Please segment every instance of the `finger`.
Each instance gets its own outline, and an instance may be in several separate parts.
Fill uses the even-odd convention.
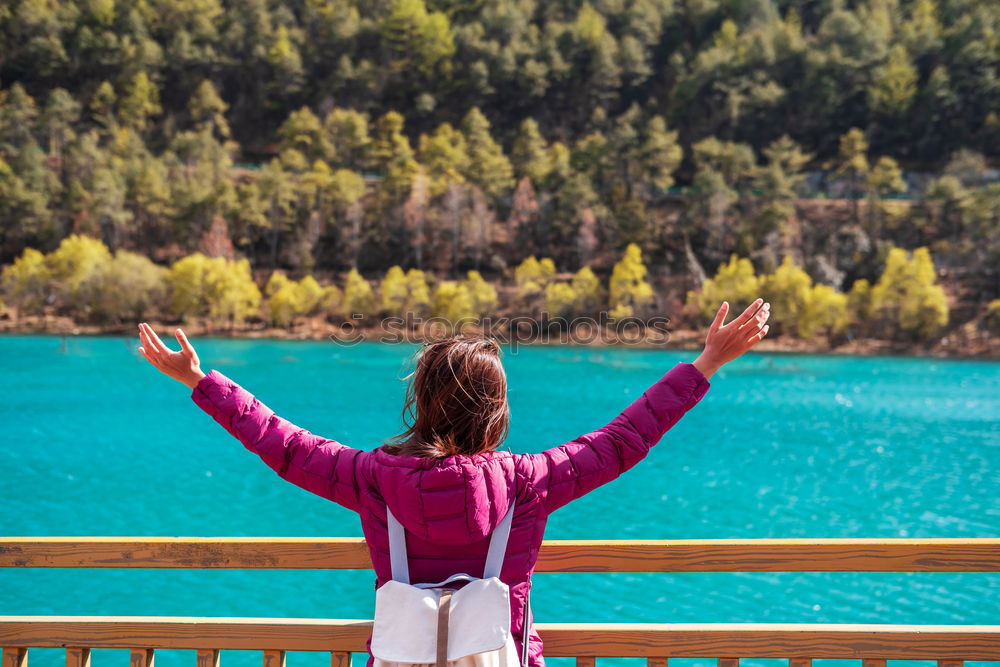
[[[144,347],[139,347],[138,350],[143,357],[153,365],[156,367],[159,367],[155,359],[151,358]]]
[[[764,324],[768,319],[770,314],[769,305],[770,304],[766,303],[757,311],[752,320],[744,327],[750,326],[750,323],[755,323],[758,328],[764,325]]]
[[[724,301],[721,305],[710,327],[711,332],[717,331],[722,326],[729,308],[728,303]]]
[[[164,353],[169,353],[173,351],[166,346],[151,327],[147,323],[146,328],[147,332],[153,344],[159,352]]]
[[[748,342],[751,346],[757,343],[764,338],[769,330],[769,325],[765,325],[758,333],[753,336],[749,338]]]
[[[175,336],[180,344],[182,350],[192,359],[197,356],[193,348],[186,337],[182,329],[178,328],[175,332]]]
[[[152,362],[158,355],[158,354],[146,330],[140,324],[140,339],[144,356]]]
[[[739,329],[749,320],[762,304],[763,300],[758,298],[734,321]]]

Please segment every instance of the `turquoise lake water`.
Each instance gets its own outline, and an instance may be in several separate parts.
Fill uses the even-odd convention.
[[[546,539],[841,537],[1000,537],[1000,363],[960,360],[752,354],[718,372],[706,397],[673,428],[645,460],[618,480],[552,514]],[[0,336],[0,424],[0,535],[361,536],[357,515],[282,480],[194,404],[187,388],[160,374],[138,355],[136,338]],[[779,573],[773,574],[543,574],[535,575],[532,602],[536,620],[548,622],[809,622],[1000,624],[1000,575],[983,573],[877,574]],[[371,618],[374,602],[371,572],[336,571],[32,570],[0,570],[0,615],[150,615]],[[313,432],[367,450],[398,431],[408,362],[416,346],[196,339],[202,365],[230,376],[282,416]],[[515,451],[542,451],[603,425],[677,362],[693,360],[692,352],[522,346],[505,354],[512,416],[509,446]],[[194,666],[193,651],[159,651],[157,667]],[[223,667],[258,667],[260,652],[225,651]],[[126,651],[95,650],[93,667],[126,666]],[[32,667],[64,665],[62,650],[31,650]],[[295,653],[288,666],[326,667],[325,655]]]

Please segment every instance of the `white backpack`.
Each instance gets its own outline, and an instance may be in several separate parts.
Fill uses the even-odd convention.
[[[527,616],[524,623],[525,629],[522,656],[518,658],[511,630],[509,587],[499,579],[509,535],[514,509],[513,505],[491,536],[483,579],[458,573],[436,584],[410,584],[404,528],[387,508],[392,578],[376,591],[375,617],[370,649],[374,659],[374,667],[410,667],[416,665],[433,665],[437,667],[519,667],[525,667],[527,655]],[[447,587],[455,581],[469,582],[457,589]]]

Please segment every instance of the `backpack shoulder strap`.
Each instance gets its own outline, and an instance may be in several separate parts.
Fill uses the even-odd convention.
[[[485,565],[483,578],[499,577],[505,556],[515,506],[513,501],[508,511],[496,528],[491,536],[488,552]]]
[[[391,575],[393,580],[406,584],[410,583],[404,527],[386,506],[391,570]],[[508,511],[491,535],[483,578],[499,577],[506,551],[515,507],[513,502]]]
[[[403,527],[386,505],[388,525],[388,532],[391,568],[391,575],[393,580],[406,584],[410,583],[405,537],[405,533]]]

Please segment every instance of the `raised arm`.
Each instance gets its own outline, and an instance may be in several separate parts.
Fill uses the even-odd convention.
[[[743,354],[766,335],[769,306],[759,299],[729,325],[723,325],[728,308],[727,302],[722,304],[709,330],[704,351],[693,363],[679,363],[649,388],[619,415],[604,427],[579,437],[570,442],[521,459],[522,471],[531,485],[542,493],[547,511],[551,512],[571,501],[616,478],[640,461],[673,425],[704,396],[709,387],[708,378],[725,363]]]
[[[313,493],[356,511],[361,508],[357,481],[362,451],[313,434],[278,416],[249,392],[217,370],[203,373],[196,353],[180,329],[175,332],[182,349],[178,352],[172,351],[164,345],[147,324],[140,326],[141,354],[165,374],[191,387],[193,401],[284,479]]]

